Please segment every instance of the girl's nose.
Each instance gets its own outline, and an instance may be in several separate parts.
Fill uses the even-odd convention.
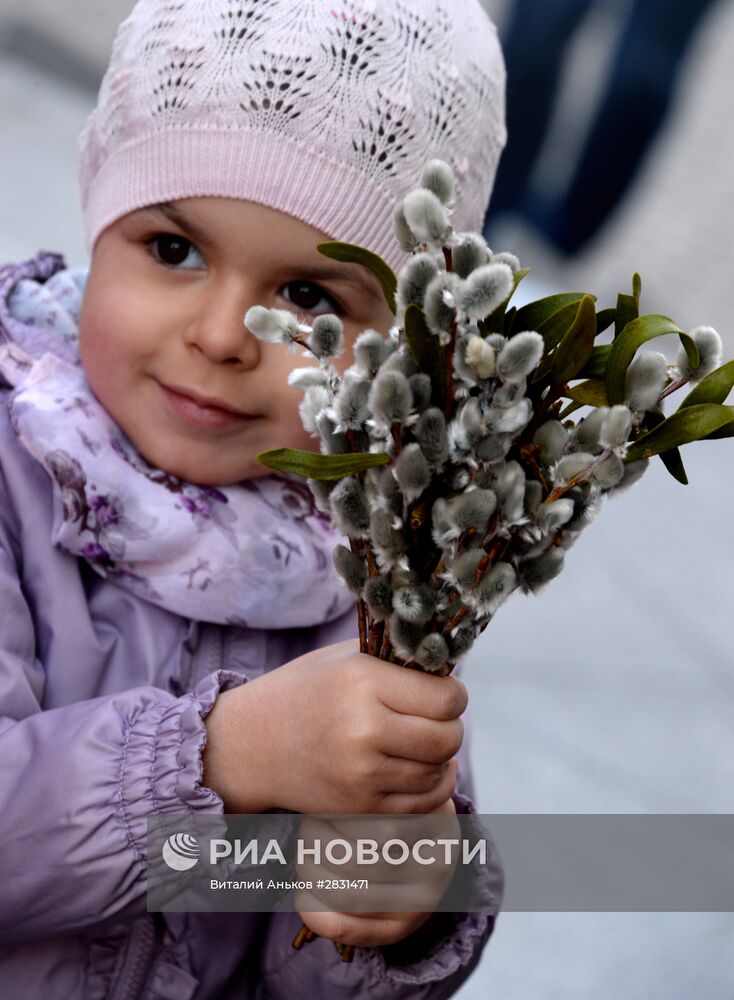
[[[198,316],[192,319],[187,335],[187,340],[192,348],[201,352],[213,363],[238,364],[246,368],[254,368],[260,362],[261,342],[244,326],[244,316],[251,305],[259,304],[255,296],[244,296],[240,294],[232,294],[226,298],[221,297],[216,301],[209,300],[202,308]]]

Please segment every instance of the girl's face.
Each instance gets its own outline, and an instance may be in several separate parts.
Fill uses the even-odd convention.
[[[368,326],[386,334],[395,321],[375,278],[365,268],[330,261],[318,252],[315,244],[329,239],[324,233],[290,216],[252,201],[203,196],[134,211],[104,230],[95,246],[80,316],[80,353],[85,372],[95,395],[148,462],[184,480],[202,485],[225,485],[271,473],[255,459],[258,453],[282,446],[318,451],[318,442],[303,428],[297,411],[304,394],[286,383],[291,369],[318,364],[312,354],[306,359],[300,347],[290,356],[285,345],[263,343],[248,331],[242,320],[252,305],[290,309],[311,325],[318,314],[337,313],[344,325],[345,351],[332,362],[341,374],[354,360],[352,347],[358,334]],[[214,401],[238,413],[228,416],[187,403],[186,393],[201,401]]]

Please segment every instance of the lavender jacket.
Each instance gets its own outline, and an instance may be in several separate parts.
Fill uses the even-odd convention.
[[[189,810],[222,814],[222,799],[201,782],[206,717],[220,691],[245,683],[310,650],[357,636],[355,612],[313,628],[262,631],[191,621],[159,608],[101,578],[82,560],[51,545],[51,484],[46,472],[20,445],[8,421],[5,390],[0,393],[0,887],[0,996],[25,1000],[221,1000],[298,997],[438,1000],[452,995],[474,969],[495,920],[487,914],[435,915],[422,933],[388,948],[356,949],[353,963],[343,963],[329,940],[318,938],[297,952],[290,945],[301,923],[297,913],[146,913],[146,816]],[[0,269],[0,337],[18,322],[7,313],[7,297],[17,279],[37,276],[29,262]],[[465,742],[460,753],[457,811],[474,811]],[[494,870],[499,903],[502,877],[498,859]]]

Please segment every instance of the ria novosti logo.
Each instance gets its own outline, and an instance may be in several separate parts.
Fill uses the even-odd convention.
[[[197,864],[200,854],[200,850],[196,838],[188,834],[180,833],[170,836],[165,842],[161,851],[163,860],[171,869],[181,872],[189,870]]]

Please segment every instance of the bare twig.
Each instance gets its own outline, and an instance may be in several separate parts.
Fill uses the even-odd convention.
[[[540,450],[538,445],[531,443],[527,443],[520,448],[520,458],[522,463],[530,467],[542,487],[544,494],[547,493],[549,488],[544,474],[540,465],[537,460],[537,456]]]
[[[611,449],[606,449],[592,460],[592,462],[569,480],[567,484],[554,488],[543,503],[548,503],[556,500],[562,497],[569,491],[576,486],[587,481],[588,474],[594,467],[598,465],[612,454]]]
[[[368,654],[374,656],[378,656],[378,651],[382,646],[385,628],[385,621],[371,622],[369,630]]]
[[[661,394],[660,399],[661,400],[688,383],[689,379],[686,377],[681,377],[676,379],[669,384]]]

